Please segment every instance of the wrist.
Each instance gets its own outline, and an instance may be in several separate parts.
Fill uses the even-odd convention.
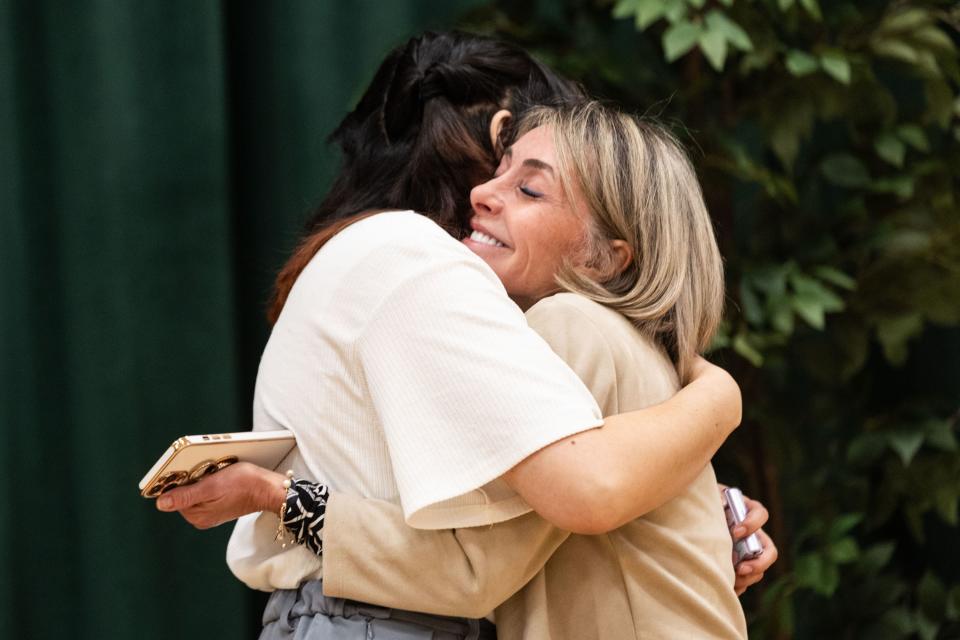
[[[261,471],[258,505],[260,511],[269,512],[277,512],[280,506],[286,500],[287,490],[283,485],[284,481],[287,479],[285,475],[265,469]]]

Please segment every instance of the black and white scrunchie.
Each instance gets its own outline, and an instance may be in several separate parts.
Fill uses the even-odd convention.
[[[322,555],[322,532],[326,507],[330,494],[328,488],[324,485],[304,480],[292,479],[287,493],[283,524],[286,529],[292,534],[296,542],[306,546],[318,555]]]

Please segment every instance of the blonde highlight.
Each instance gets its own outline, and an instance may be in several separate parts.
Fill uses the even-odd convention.
[[[707,348],[722,317],[724,285],[722,261],[696,173],[681,145],[662,125],[617,111],[596,101],[587,101],[571,106],[534,108],[517,123],[517,136],[541,126],[551,126],[563,188],[568,202],[574,202],[574,193],[580,194],[589,211],[585,254],[569,262],[557,275],[558,286],[614,309],[629,318],[642,334],[662,345],[674,361],[681,379],[687,381],[693,358]],[[628,243],[634,257],[625,269],[616,269],[609,243],[617,238]],[[589,275],[593,273],[605,273],[603,279]]]

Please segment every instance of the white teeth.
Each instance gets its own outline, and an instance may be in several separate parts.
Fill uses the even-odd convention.
[[[470,238],[475,241],[497,247],[505,247],[506,245],[494,238],[479,231],[475,230],[471,233]]]

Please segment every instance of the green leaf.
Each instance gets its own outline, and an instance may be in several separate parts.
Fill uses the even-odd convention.
[[[834,51],[821,54],[820,58],[822,67],[827,74],[843,84],[848,85],[851,78],[851,70],[849,62],[843,53]]]
[[[935,495],[934,503],[936,510],[944,521],[954,527],[958,525],[958,501],[960,498],[955,489],[947,488],[940,488]]]
[[[750,38],[744,29],[725,14],[717,9],[713,9],[706,15],[705,20],[708,30],[721,32],[732,46],[743,51],[753,51],[753,44]]]
[[[789,272],[797,267],[792,261],[787,263],[759,268],[750,273],[750,279],[758,289],[762,291],[769,296],[783,295],[786,292],[788,271]]]
[[[843,300],[818,281],[799,272],[795,272],[790,275],[790,283],[798,295],[806,296],[815,301],[827,312],[842,311],[845,306]]]
[[[861,553],[859,561],[859,566],[866,572],[872,574],[878,573],[882,569],[887,566],[891,559],[896,548],[895,542],[884,542],[873,545]]]
[[[923,25],[928,24],[932,21],[932,17],[925,9],[915,8],[908,8],[908,9],[888,15],[882,22],[879,29],[886,32],[911,31]]]
[[[878,627],[883,630],[888,638],[912,638],[915,631],[914,615],[902,605],[885,611],[878,621]]]
[[[924,440],[924,434],[918,431],[902,430],[898,430],[888,434],[888,443],[893,450],[899,455],[904,466],[909,466],[914,457],[919,450]]]
[[[905,156],[906,148],[902,140],[890,132],[883,132],[874,141],[874,148],[878,156],[893,166],[900,168],[903,166],[903,161]]]
[[[665,5],[665,17],[670,24],[676,24],[683,20],[687,17],[687,6],[684,0],[651,0],[659,2]]]
[[[947,604],[947,593],[942,582],[930,571],[928,570],[921,579],[917,589],[917,597],[921,610],[926,617],[932,620],[942,620],[945,616]]]
[[[795,0],[778,0],[778,5],[780,10],[784,12],[792,8],[795,3]]]
[[[857,466],[868,466],[875,463],[883,454],[887,446],[887,440],[881,435],[874,432],[868,432],[858,436],[851,441],[847,451],[847,459],[850,464]]]
[[[744,333],[738,333],[733,340],[733,347],[734,351],[743,357],[755,367],[760,367],[763,363],[763,355],[752,346],[749,343]]]
[[[740,293],[740,300],[742,313],[747,322],[755,326],[759,326],[763,324],[764,316],[762,307],[758,297],[752,288],[745,281],[741,281],[739,289]]]
[[[891,193],[896,195],[902,200],[908,199],[912,197],[914,193],[915,179],[910,175],[900,175],[896,176],[878,179],[871,183],[870,188],[874,191],[880,193]]]
[[[845,514],[839,517],[832,522],[830,527],[829,534],[830,538],[839,538],[843,536],[851,530],[858,524],[863,521],[864,513],[855,512]]]
[[[856,560],[859,556],[860,550],[855,539],[851,537],[844,537],[831,544],[828,550],[829,559],[838,564],[847,564]]]
[[[940,627],[939,623],[929,619],[924,615],[918,613],[915,617],[916,630],[920,640],[936,640]]]
[[[706,0],[687,0],[688,4],[698,9],[702,9],[705,6]]]
[[[919,312],[903,315],[884,318],[877,322],[877,336],[882,346],[885,357],[891,364],[898,365],[903,364],[907,356],[907,342],[922,331],[923,321]]]
[[[798,586],[810,588],[817,593],[829,597],[835,592],[839,582],[839,573],[835,564],[828,561],[820,554],[811,553],[800,556],[796,562],[794,571]]]
[[[932,25],[920,28],[911,34],[912,38],[917,41],[927,45],[932,48],[948,53],[954,52],[956,48],[952,40],[943,30],[936,26]]]
[[[817,21],[821,21],[823,16],[817,0],[800,0],[800,3],[810,16]]]
[[[805,76],[818,70],[820,65],[818,59],[812,55],[800,50],[792,49],[786,54],[785,61],[785,65],[788,71],[793,75],[799,77]]]
[[[850,276],[836,268],[827,265],[819,266],[814,269],[814,274],[821,279],[843,289],[852,290],[856,289],[856,281]]]
[[[667,8],[666,4],[657,0],[639,0],[635,12],[635,25],[638,30],[642,31],[661,18],[665,15]]]
[[[937,448],[947,452],[954,452],[958,450],[958,442],[955,435],[952,421],[941,419],[933,419],[925,422],[925,433],[927,443]]]
[[[912,65],[917,63],[918,59],[918,53],[915,48],[903,41],[898,39],[890,38],[892,39],[875,39],[871,41],[871,48],[878,56],[892,58]]]
[[[919,151],[925,152],[929,152],[929,143],[924,131],[919,125],[913,124],[905,124],[898,127],[896,131],[900,139]]]
[[[947,615],[950,620],[957,620],[960,616],[960,585],[954,585],[949,591],[947,605]]]
[[[850,154],[833,154],[824,159],[821,165],[821,172],[828,181],[839,186],[850,188],[864,187],[870,183],[870,177],[866,168],[860,160]]]
[[[723,70],[725,60],[727,53],[727,40],[723,34],[716,30],[708,30],[701,35],[698,41],[700,48],[711,65],[718,72]]]
[[[662,41],[666,60],[671,62],[686,54],[697,42],[702,32],[702,27],[698,24],[687,22],[680,22],[673,25],[664,32]]]
[[[825,324],[823,307],[815,297],[803,294],[797,294],[791,299],[792,307],[800,317],[806,321],[812,327],[821,331],[824,328]]]
[[[640,5],[642,0],[618,0],[614,6],[612,12],[612,16],[616,19],[621,19],[635,14],[639,5]]]
[[[771,326],[779,333],[783,335],[788,336],[792,334],[794,330],[794,316],[791,298],[784,293],[769,297],[767,305]]]

